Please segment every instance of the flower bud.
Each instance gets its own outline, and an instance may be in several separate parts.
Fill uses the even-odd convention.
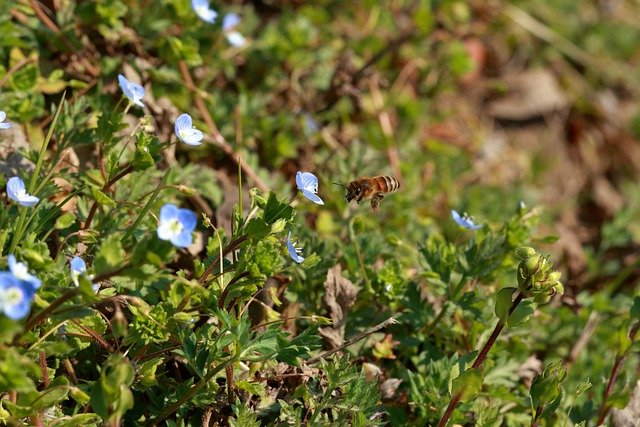
[[[518,247],[515,252],[517,258],[521,260],[525,260],[533,257],[536,255],[536,251],[533,248],[529,247]]]

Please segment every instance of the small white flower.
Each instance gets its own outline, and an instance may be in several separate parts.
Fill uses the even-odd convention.
[[[224,16],[223,21],[222,28],[229,43],[230,44],[235,47],[241,47],[245,45],[246,41],[245,37],[241,34],[235,29],[240,22],[240,18],[238,14],[234,13],[229,13]]]
[[[38,197],[30,195],[26,191],[25,183],[20,178],[16,176],[9,179],[6,186],[6,189],[8,197],[23,206],[31,207],[38,203],[39,199]]]
[[[123,92],[128,99],[135,104],[141,107],[145,107],[141,100],[144,96],[145,92],[144,88],[140,85],[129,81],[121,74],[119,74],[118,77],[119,84]]]
[[[456,210],[451,210],[452,217],[456,223],[465,228],[472,230],[477,230],[483,227],[481,225],[475,224],[474,220],[464,212],[461,216]]]
[[[157,230],[157,234],[160,239],[170,241],[174,246],[182,248],[189,246],[192,242],[192,234],[197,224],[197,217],[195,213],[188,209],[180,209],[176,206],[172,204],[165,204],[161,209]]]
[[[313,202],[317,204],[324,205],[323,200],[317,195],[318,189],[318,181],[317,177],[313,174],[309,172],[302,172],[298,171],[296,175],[296,181],[297,187],[302,193],[304,197]]]
[[[211,8],[208,0],[192,0],[191,2],[192,8],[197,15],[203,20],[211,24],[215,23],[218,13]]]
[[[203,138],[203,132],[193,127],[191,115],[184,113],[177,118],[174,126],[176,135],[180,140],[189,145],[195,146],[200,145]]]

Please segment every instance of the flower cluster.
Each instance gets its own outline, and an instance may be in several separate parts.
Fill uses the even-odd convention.
[[[240,18],[238,14],[234,13],[228,13],[223,18],[222,29],[229,44],[235,47],[243,47],[246,43],[246,39],[236,29],[240,22]],[[208,0],[191,0],[191,5],[193,10],[200,19],[210,24],[214,24],[218,16],[217,12],[211,8]]]
[[[18,320],[23,318],[29,313],[31,304],[36,291],[41,285],[41,280],[29,273],[27,264],[17,261],[14,255],[9,255],[8,260],[9,271],[4,271],[0,272],[0,312],[14,320]]]
[[[533,297],[534,301],[539,304],[548,302],[555,293],[564,294],[564,286],[560,281],[561,273],[552,269],[552,266],[547,259],[530,247],[519,247],[516,252],[516,257],[521,260],[518,266],[518,286],[520,291],[527,297]]]

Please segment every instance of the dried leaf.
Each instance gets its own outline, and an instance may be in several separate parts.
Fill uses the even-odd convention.
[[[328,311],[332,322],[332,326],[319,329],[319,333],[325,338],[329,348],[336,348],[343,344],[348,309],[354,304],[357,296],[358,289],[353,283],[341,275],[341,266],[338,264],[328,270],[326,279],[324,283],[325,295],[323,298],[323,302]]]

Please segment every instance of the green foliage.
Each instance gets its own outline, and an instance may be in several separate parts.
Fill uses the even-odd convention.
[[[0,193],[0,270],[9,272],[9,254],[41,281],[25,318],[12,320],[5,311],[11,295],[0,292],[0,425],[199,425],[208,418],[211,425],[436,425],[452,402],[450,425],[590,425],[627,404],[636,374],[640,304],[637,288],[640,200],[637,182],[633,136],[640,134],[640,115],[624,107],[636,100],[637,74],[631,73],[640,35],[624,11],[606,11],[607,6],[568,1],[497,3],[500,15],[466,2],[260,2],[212,3],[220,16],[213,26],[199,19],[186,0],[0,2],[0,107],[14,127],[0,130],[0,186],[17,175],[40,200],[34,207],[21,206]],[[562,132],[596,139],[559,141],[533,132],[541,117],[552,128],[551,111],[514,123],[500,123],[489,103],[512,90],[504,74],[531,66],[573,71],[557,79],[572,101]],[[330,185],[377,174],[397,176],[402,188],[385,196],[378,213],[372,213],[368,202],[346,204],[343,188]],[[182,248],[158,234],[161,208],[170,203],[196,212],[197,221],[192,244]],[[183,111],[206,136],[199,147],[185,146],[174,134],[174,119]],[[315,205],[294,187],[297,170],[316,173],[324,205]],[[143,84],[145,108],[129,103],[118,84],[118,73]],[[543,187],[560,179],[570,189],[586,181],[596,189],[592,195],[583,188],[572,199],[552,198]],[[244,47],[230,46],[220,20],[231,11],[242,16],[236,30],[248,39]],[[451,209],[469,212],[482,227],[476,231],[461,227],[450,218]],[[303,250],[304,262],[297,264],[289,256],[286,239],[289,231]],[[78,255],[86,262],[86,271],[71,273],[70,260]],[[529,134],[552,159],[523,144]],[[586,172],[567,180],[577,158]],[[618,153],[601,161],[594,145]],[[523,130],[516,139],[502,141],[509,128]],[[392,317],[399,321],[381,330],[373,327]],[[338,265],[342,276],[332,281],[327,272]],[[324,352],[353,338],[337,354]],[[532,35],[529,17],[541,21]]]

